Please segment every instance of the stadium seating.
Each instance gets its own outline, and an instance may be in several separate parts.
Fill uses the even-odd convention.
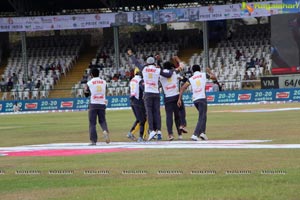
[[[13,88],[1,97],[4,99],[10,98],[15,99],[30,99],[47,98],[56,83],[60,80],[61,76],[65,76],[76,62],[83,42],[81,37],[75,36],[51,36],[47,38],[43,37],[27,38],[28,48],[28,75],[31,79],[26,84],[23,78],[26,73],[22,66],[22,53],[20,44],[13,47],[3,76],[7,80],[11,78],[15,72],[19,78]],[[87,80],[90,79],[89,74],[90,68],[97,67],[100,71],[100,77],[106,80],[108,84],[108,95],[127,95],[129,92],[128,82],[132,76],[134,67],[126,53],[127,49],[133,47],[135,54],[143,64],[145,56],[159,54],[163,62],[168,61],[182,49],[190,46],[197,35],[193,31],[189,36],[188,31],[182,32],[171,31],[163,32],[153,31],[149,32],[132,33],[130,40],[120,40],[120,67],[117,69],[114,63],[114,52],[113,41],[108,41],[99,47],[94,58],[91,61],[89,68],[86,68],[83,80],[78,80],[78,83],[72,87],[71,93],[73,97],[83,97],[83,89]],[[241,89],[244,81],[257,81],[261,75],[270,73],[271,68],[270,47],[270,29],[264,25],[256,25],[254,26],[244,26],[236,27],[232,38],[223,40],[214,47],[209,49],[210,61],[210,66],[226,90]],[[194,64],[205,65],[203,52],[199,54],[195,53],[190,57],[185,73]],[[245,80],[245,74],[251,77],[251,73],[255,75],[255,80]],[[40,84],[39,88],[35,88],[37,83],[40,79]],[[237,56],[238,50],[241,55]]]
[[[270,29],[265,25],[255,25],[253,26],[241,26],[237,27],[230,40],[226,39],[218,43],[215,48],[209,48],[210,62],[210,66],[220,82],[224,84],[223,89],[228,90],[234,90],[241,89],[244,81],[250,81],[257,82],[260,76],[270,72],[271,65],[270,50]],[[150,55],[160,54],[163,62],[168,61],[179,52],[179,48],[187,48],[192,44],[188,41],[193,41],[194,33],[190,35],[185,39],[178,39],[183,36],[172,31],[164,35],[160,32],[148,32],[132,33],[129,42],[120,41],[120,67],[118,70],[114,65],[114,50],[112,41],[108,41],[97,50],[96,57],[91,60],[90,67],[86,69],[85,74],[89,74],[91,67],[97,67],[100,71],[100,77],[108,82],[108,95],[127,95],[129,90],[128,83],[129,77],[132,76],[132,71],[134,67],[126,53],[126,49],[133,46],[135,54],[139,58],[142,64],[143,58]],[[205,65],[204,56],[203,52],[200,54],[194,53],[190,58],[188,64],[185,69],[185,72],[188,72],[190,66],[196,64]],[[81,86],[79,81],[77,86],[72,87],[72,94],[75,96],[80,96]],[[245,80],[245,72],[251,77],[252,71],[255,76],[254,80]],[[112,79],[117,73],[123,77],[116,81]],[[237,59],[237,50],[242,54]],[[255,64],[249,67],[253,59]],[[165,39],[169,42],[164,42]]]
[[[78,36],[52,36],[50,37],[35,37],[27,39],[27,51],[28,71],[26,72],[23,66],[22,59],[22,53],[20,44],[15,45],[12,49],[8,61],[7,66],[2,76],[7,80],[11,78],[15,73],[19,79],[14,85],[9,96],[13,99],[30,99],[47,98],[51,89],[53,89],[55,84],[60,80],[61,75],[65,75],[72,67],[76,62],[84,40]],[[25,73],[28,73],[29,80],[25,81],[24,77],[26,77]],[[40,81],[40,85],[36,89],[38,81]]]
[[[210,61],[209,63],[212,70],[218,78],[220,83],[224,83],[225,90],[233,90],[242,88],[242,82],[247,80],[244,80],[244,76],[245,72],[250,76],[252,71],[255,75],[255,80],[259,79],[259,77],[267,73],[270,73],[271,64],[270,51],[270,30],[266,26],[268,25],[257,25],[253,26],[238,26],[233,38],[229,40],[224,40],[217,44],[217,47],[209,49]],[[196,54],[192,55],[190,59],[189,64],[191,66],[195,64],[199,64],[205,66],[204,54],[203,51],[200,55]],[[242,55],[237,58],[236,53],[238,50]],[[250,66],[251,61],[253,62],[253,66]]]
[[[118,95],[129,95],[129,87],[128,83],[133,74],[133,70],[135,67],[132,63],[126,52],[127,49],[132,45],[129,43],[120,43],[120,68],[118,69],[114,66],[113,62],[114,58],[114,48],[112,42],[108,42],[97,49],[96,58],[93,58],[90,65],[83,74],[89,74],[90,68],[95,67],[99,69],[100,71],[99,77],[107,81],[108,93],[109,96]],[[169,42],[167,43],[141,43],[134,46],[135,48],[137,58],[142,58],[148,55],[154,55],[159,54],[161,57],[163,62],[169,61],[172,57],[172,56],[177,54],[179,50],[178,44]],[[79,81],[72,89],[73,96],[80,97],[83,86]],[[114,78],[117,74],[116,81]],[[143,63],[143,59],[139,60]]]
[[[194,37],[199,31],[196,29],[191,29],[189,30],[182,30],[156,31],[136,32],[132,32],[129,40],[120,40],[120,68],[116,69],[114,62],[114,52],[113,41],[107,41],[106,43],[99,47],[96,53],[96,57],[92,59],[89,67],[85,70],[84,74],[89,74],[90,68],[95,67],[100,70],[100,77],[108,82],[108,95],[128,95],[129,91],[128,82],[133,74],[134,65],[132,63],[126,52],[128,48],[132,48],[141,63],[144,64],[144,60],[147,56],[159,54],[163,62],[169,61],[175,55],[177,55],[180,48],[184,48],[194,43]],[[79,82],[73,86],[71,93],[74,97],[79,95],[77,91],[81,89],[80,80]],[[114,75],[118,75],[117,81],[114,80]]]

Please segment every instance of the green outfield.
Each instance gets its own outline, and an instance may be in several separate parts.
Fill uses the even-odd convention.
[[[283,199],[296,200],[300,198],[300,149],[140,149],[135,151],[131,151],[74,156],[48,157],[22,157],[0,156],[0,199],[37,199],[82,199],[129,200],[139,199],[160,200],[249,200],[279,200]],[[299,127],[300,110],[269,112],[231,112],[237,110],[241,111],[259,109],[300,108],[300,104],[296,103],[288,104],[271,104],[224,106],[210,106],[208,114],[207,133],[210,140],[273,140],[266,144],[300,144]],[[88,129],[87,112],[67,112],[63,113],[25,114],[0,115],[0,147],[7,147],[37,144],[60,143],[88,143]],[[107,119],[112,141],[128,141],[126,135],[133,121],[133,116],[130,110],[107,111]],[[188,140],[195,126],[197,118],[196,108],[187,108],[188,134],[183,136]],[[166,138],[165,112],[162,108],[162,119],[164,139]],[[26,174],[26,172],[40,172],[37,174]],[[49,172],[60,172],[55,174]]]

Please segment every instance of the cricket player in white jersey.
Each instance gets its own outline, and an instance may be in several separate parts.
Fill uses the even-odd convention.
[[[172,77],[168,78],[162,76],[161,75],[160,80],[164,93],[164,99],[166,115],[166,122],[168,134],[168,140],[171,140],[170,141],[174,139],[173,128],[173,116],[174,114],[175,121],[175,125],[178,135],[178,139],[181,140],[182,138],[182,133],[180,129],[180,123],[179,108],[177,105],[177,103],[179,96],[178,76],[175,70],[175,66],[173,63],[169,62],[165,62],[163,65],[163,70],[164,72],[173,71]]]
[[[99,78],[99,70],[96,68],[92,68],[91,73],[92,78],[91,80],[87,82],[87,85],[85,89],[85,93],[86,97],[90,95],[89,114],[89,132],[91,144],[89,145],[96,145],[98,138],[96,127],[97,122],[97,118],[98,116],[98,121],[102,129],[104,138],[106,143],[110,143],[109,133],[106,120],[106,112],[105,114],[106,108],[106,81]]]
[[[144,82],[142,78],[140,70],[136,67],[134,71],[135,76],[131,79],[130,84],[130,102],[132,110],[136,119],[128,135],[129,138],[134,139],[134,136],[131,132],[135,129],[138,124],[140,128],[139,133],[139,137],[137,141],[138,142],[143,142],[144,129],[146,120],[146,112],[143,97],[144,86]]]
[[[160,100],[159,81],[160,75],[168,78],[172,76],[173,72],[171,71],[167,72],[163,72],[160,68],[156,66],[154,57],[148,57],[146,61],[147,65],[143,68],[142,73],[143,76],[145,89],[144,90],[144,99],[147,116],[148,120],[149,128],[149,134],[148,141],[152,139],[157,135],[157,139],[160,140],[162,139],[161,130],[161,123],[160,104]]]
[[[184,91],[191,85],[192,89],[192,96],[193,102],[195,106],[198,111],[198,120],[194,133],[191,138],[191,140],[198,141],[200,137],[203,140],[208,140],[206,133],[207,111],[207,104],[206,93],[205,88],[207,80],[208,79],[216,80],[216,78],[214,74],[212,74],[209,68],[206,69],[206,73],[201,72],[201,67],[198,65],[194,65],[192,66],[193,76],[189,78],[187,82],[182,86],[180,90],[178,102],[177,101],[178,106],[181,106],[182,102],[182,96]]]

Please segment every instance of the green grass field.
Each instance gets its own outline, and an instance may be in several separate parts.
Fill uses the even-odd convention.
[[[298,200],[300,196],[300,149],[144,149],[135,151],[63,157],[0,157],[0,199],[37,199],[77,199],[132,200],[136,199],[163,200],[254,200],[258,199],[265,200]],[[259,113],[244,113],[220,112],[224,111],[248,109],[300,107],[300,104],[268,104],[236,106],[209,106],[207,133],[210,140],[251,140],[264,139],[271,140],[275,144],[300,144],[299,127],[299,121],[300,111],[265,112]],[[88,143],[88,129],[87,112],[30,114],[18,115],[0,115],[0,147],[5,147],[34,144],[85,142]],[[107,119],[112,141],[128,141],[126,135],[133,121],[133,116],[130,110],[119,110],[117,111],[107,111]],[[188,140],[195,126],[197,118],[196,108],[187,108],[187,116],[189,133],[183,136]],[[33,175],[15,174],[16,171],[26,171],[31,170],[41,171],[40,175]],[[109,171],[109,174],[84,174],[85,170]],[[71,171],[73,174],[48,174],[52,170]],[[166,137],[164,109],[162,110],[163,133]],[[121,173],[125,171],[134,172],[142,171],[146,173],[127,174]],[[158,171],[173,172],[173,174],[159,174]],[[200,173],[191,174],[192,170]],[[210,174],[204,171],[215,172]],[[244,174],[235,172],[248,172]]]

